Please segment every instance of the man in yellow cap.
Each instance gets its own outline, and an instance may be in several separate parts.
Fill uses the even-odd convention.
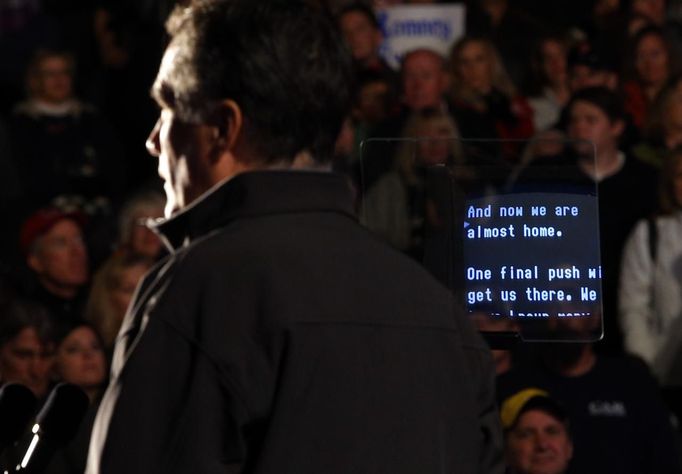
[[[564,408],[545,391],[537,388],[526,388],[507,398],[501,406],[501,420],[505,433],[507,462],[511,473],[518,474],[562,474],[566,472],[573,454],[573,444],[570,436],[568,418]]]

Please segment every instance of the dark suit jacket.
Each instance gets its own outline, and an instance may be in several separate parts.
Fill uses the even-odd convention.
[[[342,177],[327,173],[274,171],[241,174],[158,228],[174,250],[144,281],[121,331],[112,368],[112,380],[100,410],[93,437],[109,431],[102,449],[91,445],[91,453],[101,453],[101,473],[316,473],[491,473],[500,470],[500,436],[494,402],[493,371],[487,348],[460,312],[453,309],[450,294],[419,266],[378,241],[355,222],[350,193]]]

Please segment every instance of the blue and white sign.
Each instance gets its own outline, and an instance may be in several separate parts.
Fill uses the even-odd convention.
[[[384,35],[384,39],[381,49],[381,53],[383,57],[391,67],[398,69],[400,65],[400,60],[405,53],[417,49],[428,48],[447,56],[455,41],[465,34],[465,5],[456,4],[454,5],[400,5],[388,7],[376,13]]]

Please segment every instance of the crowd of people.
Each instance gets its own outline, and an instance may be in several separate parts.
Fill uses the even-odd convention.
[[[361,220],[391,245],[428,264],[429,257],[423,240],[442,224],[434,203],[438,203],[437,165],[466,174],[466,162],[498,169],[501,183],[520,182],[540,166],[561,165],[567,176],[595,185],[599,198],[600,238],[603,279],[603,341],[566,344],[525,344],[511,350],[493,350],[498,370],[498,395],[506,434],[508,463],[512,472],[680,472],[679,428],[682,355],[679,264],[680,158],[677,118],[682,103],[676,101],[680,78],[680,22],[673,16],[675,4],[663,1],[591,2],[587,22],[559,26],[503,0],[469,2],[467,30],[445,57],[434,50],[420,49],[405,53],[397,76],[378,57],[381,34],[372,9],[355,3],[342,9],[338,20],[356,61],[358,84],[355,104],[339,149],[339,169],[348,172],[358,187]],[[598,331],[593,320],[549,322],[555,330],[587,340]],[[474,319],[482,331],[514,331],[514,324],[477,314]],[[505,406],[512,404],[516,414],[505,419]],[[372,138],[361,147],[349,146],[354,133],[356,143]]]
[[[530,1],[466,0],[466,33],[454,43],[447,56],[425,47],[406,52],[396,71],[381,57],[382,31],[376,12],[396,1],[337,1],[322,2],[332,13],[356,66],[352,107],[336,143],[333,165],[355,188],[359,219],[389,245],[423,261],[425,230],[443,227],[442,215],[427,196],[438,177],[428,170],[475,161],[503,170],[500,180],[508,184],[549,159],[560,162],[598,189],[603,282],[604,341],[576,344],[531,344],[493,353],[498,367],[498,395],[510,473],[681,472],[682,291],[682,3],[672,0],[596,0],[558,3],[553,9]],[[153,160],[146,156],[143,141],[157,118],[148,92],[164,46],[163,21],[176,2],[170,0],[113,2],[26,0],[0,4],[0,49],[9,60],[0,68],[0,214],[4,223],[0,249],[0,381],[23,383],[41,400],[59,379],[82,386],[95,406],[103,388],[117,333],[139,280],[165,253],[161,240],[145,224],[163,216],[164,203]],[[72,450],[64,454],[59,472],[81,472],[86,458],[78,437]],[[474,319],[481,330],[511,330],[507,321],[502,328],[480,315]],[[584,321],[564,321],[576,333],[595,330]]]

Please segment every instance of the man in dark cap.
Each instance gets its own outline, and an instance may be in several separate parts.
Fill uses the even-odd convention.
[[[617,74],[612,67],[606,63],[588,42],[581,42],[574,47],[568,55],[570,87],[573,92],[590,87],[605,87],[611,90],[615,90],[619,84],[619,79]]]

